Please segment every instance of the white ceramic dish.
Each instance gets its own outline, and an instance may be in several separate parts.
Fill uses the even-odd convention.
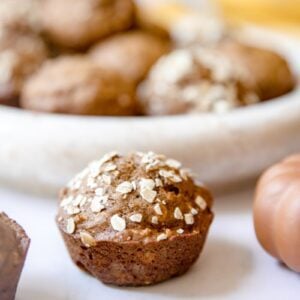
[[[299,86],[294,92],[277,99],[254,106],[238,109],[224,115],[207,114],[158,117],[133,117],[127,118],[70,116],[36,113],[4,107],[0,107],[0,183],[48,195],[53,194],[90,161],[98,158],[107,151],[116,150],[127,152],[133,150],[152,150],[178,159],[197,173],[200,179],[214,187],[249,178],[257,175],[265,168],[286,155],[300,150],[300,91]],[[293,66],[296,76],[300,75],[300,42],[272,33],[252,28],[247,30],[247,40],[272,47],[284,53]]]

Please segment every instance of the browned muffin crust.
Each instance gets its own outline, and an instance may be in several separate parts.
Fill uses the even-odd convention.
[[[267,100],[281,96],[293,90],[295,85],[295,81],[288,63],[284,58],[275,52],[267,49],[263,49],[229,40],[219,45],[222,52],[223,52],[237,64],[241,65],[248,71],[249,75],[248,74],[249,81],[253,85],[254,89],[261,100]]]
[[[16,291],[17,286],[24,263],[29,245],[30,244],[30,240],[23,229],[16,222],[12,220],[4,213],[0,213],[0,281],[0,300],[10,300],[14,299]]]
[[[225,112],[234,108],[258,102],[259,98],[246,78],[248,74],[244,69],[237,65],[217,48],[192,47],[185,49],[178,49],[160,58],[151,70],[147,78],[139,87],[139,99],[143,112],[148,115],[156,115],[205,112]]]
[[[159,57],[166,53],[170,50],[170,44],[168,40],[142,30],[132,31],[118,34],[107,39],[99,43],[92,48],[90,52],[91,57],[100,67],[111,69],[122,76],[126,79],[135,84],[139,83],[143,79],[145,78],[149,70]]]
[[[68,48],[85,48],[102,38],[114,33],[128,29],[132,24],[134,20],[134,6],[132,0],[63,0],[45,0],[43,4],[42,15],[43,28],[48,37],[56,44]]]
[[[131,115],[135,113],[136,106],[133,87],[112,71],[101,69],[84,56],[62,56],[56,59],[50,60],[44,64],[35,74],[26,81],[22,94],[21,101],[21,106],[27,109],[46,112],[73,114],[92,115]]]
[[[116,153],[109,153],[100,160],[94,162],[74,178],[60,194],[60,204],[57,221],[73,261],[83,269],[104,282],[120,285],[144,285],[156,283],[185,272],[198,257],[203,246],[212,218],[211,206],[212,198],[210,194],[204,187],[196,185],[187,170],[181,168],[181,164],[174,160],[151,153],[134,153],[127,156],[122,156]]]
[[[21,34],[18,32],[3,29],[2,32],[0,27],[0,104],[4,104],[13,105],[17,103],[22,88],[25,80],[34,72],[39,68],[43,61],[47,58],[48,52],[44,43],[39,37],[31,33]]]

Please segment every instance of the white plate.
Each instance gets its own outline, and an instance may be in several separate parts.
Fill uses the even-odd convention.
[[[214,187],[249,178],[257,175],[265,168],[286,155],[300,150],[300,91],[299,86],[294,92],[274,100],[249,107],[237,109],[225,115],[205,114],[193,116],[188,115],[159,117],[131,117],[127,118],[105,117],[91,117],[56,115],[29,112],[5,107],[0,107],[0,182],[11,186],[45,194],[53,194],[90,161],[98,158],[107,151],[116,150],[123,152],[134,150],[152,150],[176,158],[192,169],[199,175],[199,179]],[[300,73],[300,43],[292,39],[262,30],[252,29],[247,31],[247,39],[256,43],[274,47],[285,54],[292,65],[298,77]]]

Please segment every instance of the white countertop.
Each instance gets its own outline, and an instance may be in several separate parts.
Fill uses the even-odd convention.
[[[105,285],[81,271],[71,262],[55,224],[56,203],[55,199],[41,199],[4,190],[0,190],[0,209],[5,211],[22,225],[31,238],[32,242],[20,283],[16,300],[58,300],[131,299],[152,299],[257,299],[288,300],[299,299],[300,295],[299,275],[288,270],[269,256],[261,249],[256,240],[253,228],[251,212],[251,192],[244,191],[234,195],[216,199],[215,208],[215,219],[202,255],[193,268],[185,275],[154,286],[142,288],[119,288]]]

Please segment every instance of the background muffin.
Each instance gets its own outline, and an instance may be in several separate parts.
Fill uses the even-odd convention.
[[[47,57],[48,53],[45,45],[40,38],[33,34],[20,35],[20,33],[3,30],[0,35],[0,104],[8,104],[13,105],[17,104],[20,93],[26,78],[39,68],[42,63]]]
[[[68,48],[86,48],[96,41],[113,33],[128,29],[132,24],[134,20],[134,6],[132,0],[63,0],[45,0],[42,9],[42,16],[43,28],[47,36],[55,44]]]
[[[212,220],[212,214],[210,210],[212,199],[208,191],[204,188],[195,184],[187,171],[181,168],[180,162],[150,152],[148,153],[136,153],[126,156],[121,156],[116,153],[109,153],[99,160],[94,162],[74,178],[61,193],[60,204],[57,220],[60,229],[73,261],[83,269],[104,282],[120,285],[144,285],[156,283],[185,272],[197,258],[202,249],[209,226]]]
[[[193,48],[175,50],[169,54],[161,58],[153,67],[144,83],[139,88],[139,100],[145,114],[154,115],[205,112],[220,112],[227,111],[236,107],[251,104],[259,101],[258,97],[247,80],[247,74],[243,69],[236,65],[218,49],[212,48],[193,47]]]
[[[283,57],[273,51],[265,49],[259,48],[228,40],[220,45],[220,49],[237,64],[243,66],[248,73],[249,80],[253,86],[255,91],[261,100],[266,100],[281,96],[291,91],[295,87],[295,82],[293,75],[287,62]]]
[[[113,70],[131,82],[135,84],[139,83],[143,79],[145,78],[149,70],[158,58],[170,50],[170,45],[168,40],[142,30],[135,30],[113,36],[99,43],[92,48],[90,52],[91,57],[99,66]]]
[[[92,115],[129,115],[135,113],[136,105],[133,94],[133,88],[119,76],[111,71],[101,69],[84,56],[64,56],[48,61],[26,82],[22,93],[21,106],[27,109],[47,112],[77,114]]]

